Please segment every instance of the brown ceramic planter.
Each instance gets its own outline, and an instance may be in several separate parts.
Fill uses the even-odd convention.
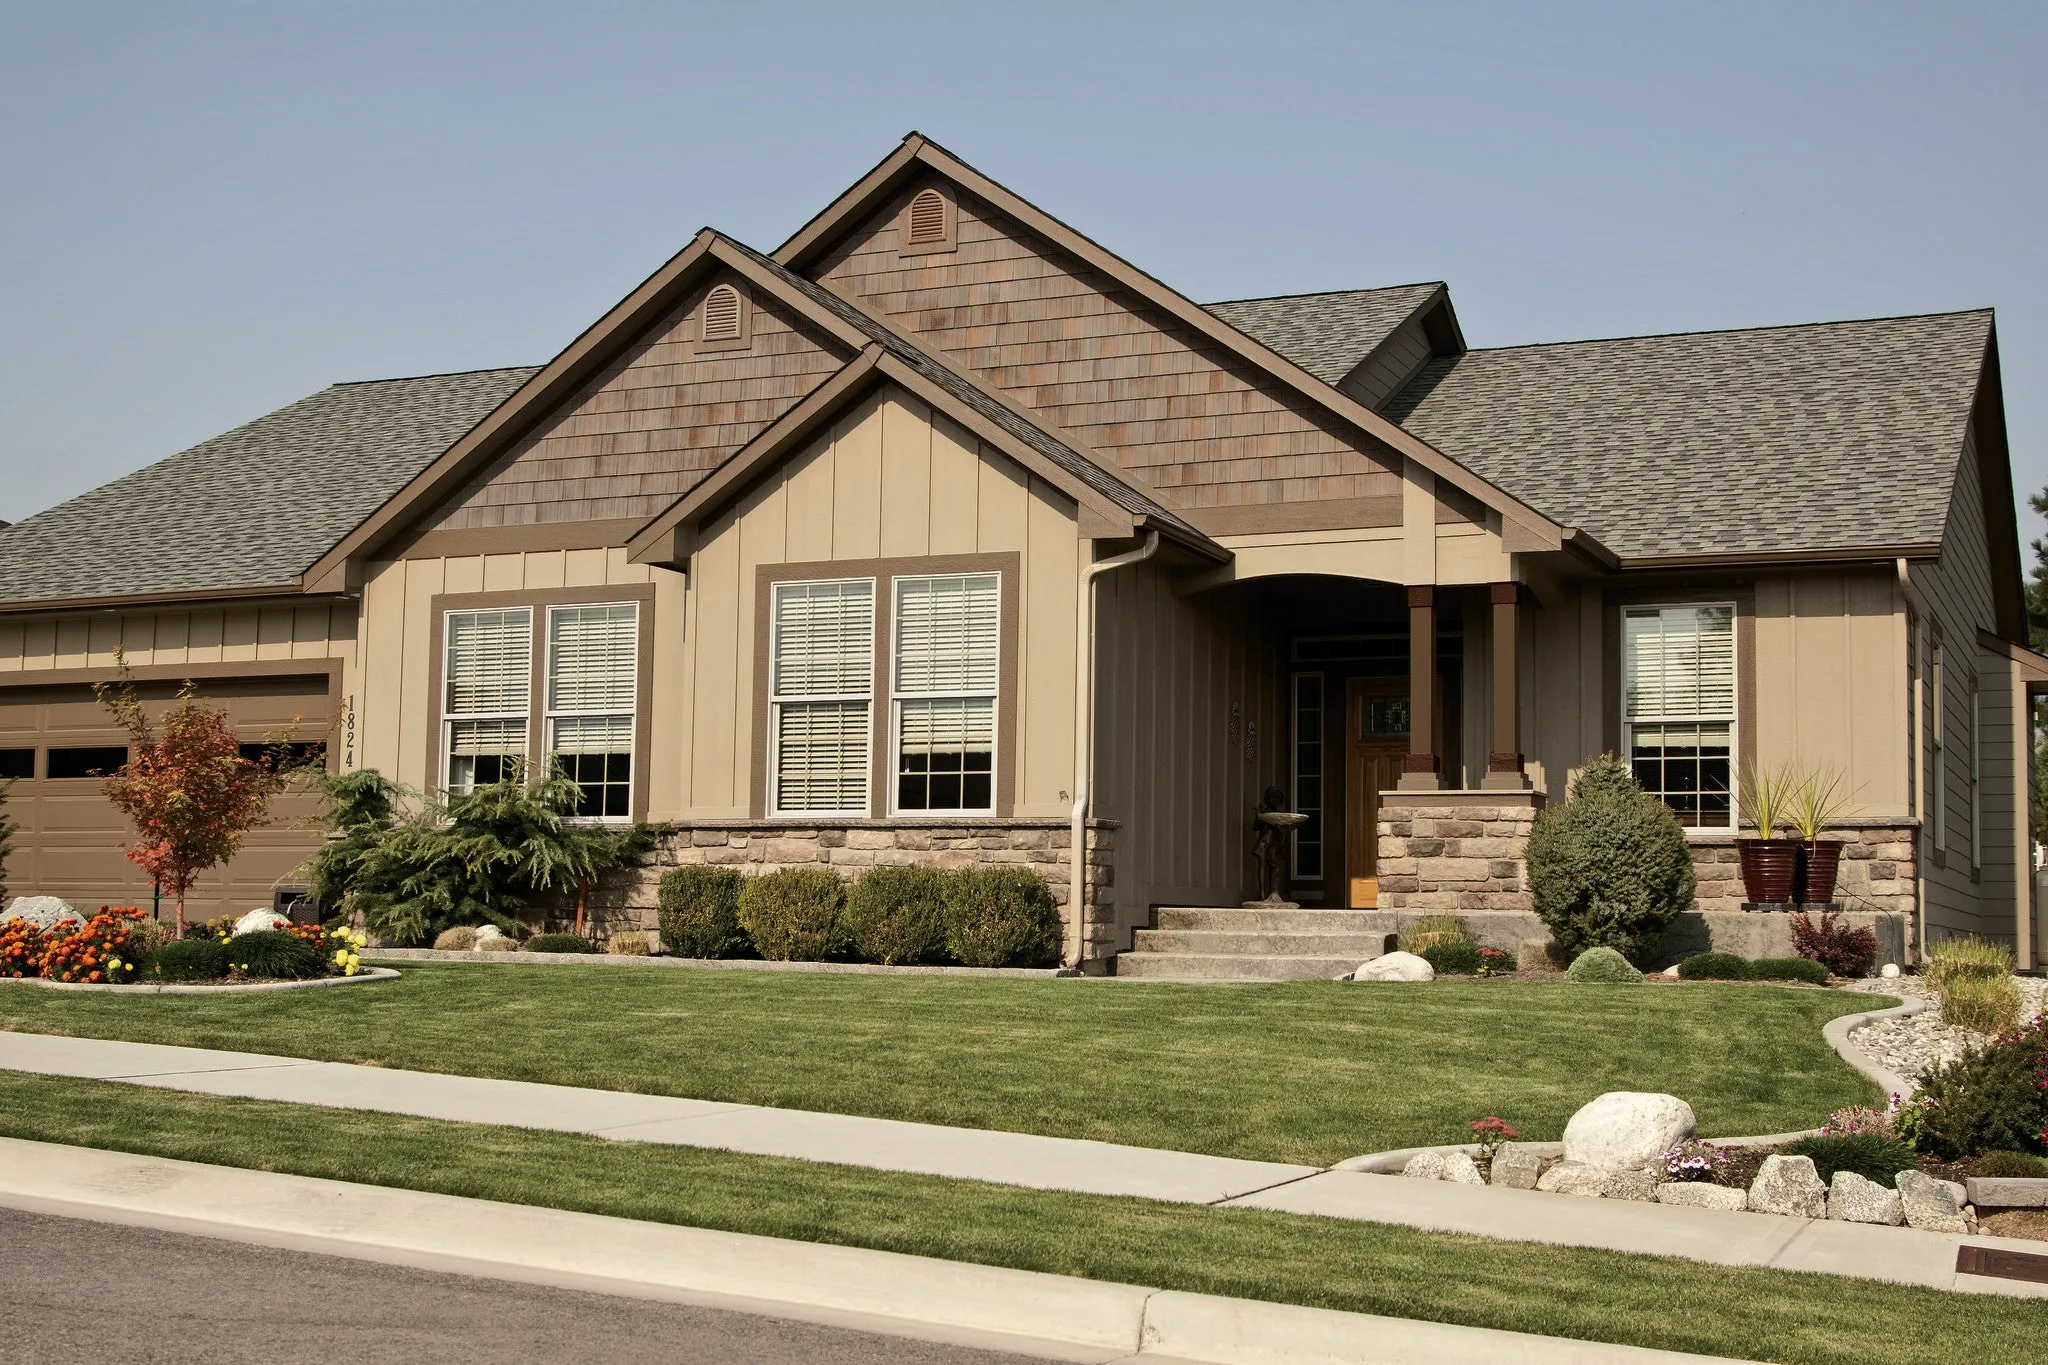
[[[1741,872],[1747,899],[1752,904],[1789,904],[1793,893],[1799,846],[1795,841],[1779,839],[1744,839],[1737,840]]]
[[[1797,883],[1795,890],[1796,899],[1803,905],[1824,905],[1833,904],[1843,841],[1823,840],[1801,841]]]

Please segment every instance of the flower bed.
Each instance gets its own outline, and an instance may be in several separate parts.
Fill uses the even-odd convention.
[[[174,940],[137,907],[104,907],[89,919],[63,918],[46,927],[18,917],[0,924],[0,977],[92,986],[181,983],[242,984],[355,976],[363,970],[360,955],[367,939],[344,926],[294,925],[266,910],[189,927],[183,940]]]

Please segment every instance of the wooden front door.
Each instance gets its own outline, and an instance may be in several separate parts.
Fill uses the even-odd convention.
[[[1348,905],[1354,908],[1375,908],[1378,900],[1377,833],[1380,793],[1398,785],[1409,744],[1407,683],[1405,679],[1359,677],[1348,680],[1344,747],[1346,767],[1346,831],[1344,855]]]

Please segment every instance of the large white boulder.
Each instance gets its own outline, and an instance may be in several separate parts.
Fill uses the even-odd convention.
[[[495,924],[486,923],[475,928],[473,932],[473,941],[479,945],[488,940],[506,937],[502,930]]]
[[[19,918],[46,931],[64,920],[82,921],[83,917],[67,902],[55,896],[25,896],[16,898],[8,904],[4,915],[0,915],[0,922]]]
[[[1664,1152],[1681,1144],[1695,1132],[1695,1114],[1686,1102],[1669,1094],[1634,1092],[1609,1092],[1580,1108],[1569,1121],[1564,1132],[1564,1159],[1571,1163],[1610,1170],[1640,1169],[1651,1165]]]
[[[1418,955],[1397,950],[1367,961],[1358,968],[1353,979],[1359,981],[1427,982],[1433,980],[1435,973],[1428,961]]]
[[[279,929],[291,923],[287,917],[267,908],[259,908],[250,911],[238,919],[232,931],[234,936],[255,932]]]

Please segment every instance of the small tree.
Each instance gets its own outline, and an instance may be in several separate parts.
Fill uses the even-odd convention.
[[[116,655],[120,670],[116,683],[95,685],[95,696],[128,733],[132,756],[102,787],[104,794],[135,826],[139,838],[125,849],[126,856],[176,900],[176,924],[182,934],[186,896],[201,875],[233,857],[248,832],[268,822],[270,801],[288,785],[292,770],[286,762],[258,762],[245,758],[224,714],[200,701],[190,680],[182,686],[173,705],[153,724],[136,694],[127,665]]]
[[[1697,880],[1684,832],[1667,805],[1642,791],[1621,759],[1605,754],[1591,761],[1571,788],[1570,800],[1539,813],[1532,830],[1527,855],[1534,907],[1565,953],[1574,958],[1591,948],[1605,946],[1637,958],[1654,949],[1678,914],[1691,906]]]

